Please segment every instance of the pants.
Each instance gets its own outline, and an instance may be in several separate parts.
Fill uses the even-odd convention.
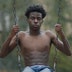
[[[24,68],[26,69],[23,70],[23,72],[53,72],[53,71],[50,67],[42,65],[36,65],[32,66],[28,66]]]

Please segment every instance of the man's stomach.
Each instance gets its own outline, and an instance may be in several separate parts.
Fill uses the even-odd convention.
[[[48,53],[44,52],[43,54],[43,52],[41,53],[37,52],[39,53],[31,53],[27,54],[24,56],[24,60],[25,66],[40,65],[48,65],[48,56],[49,58]]]

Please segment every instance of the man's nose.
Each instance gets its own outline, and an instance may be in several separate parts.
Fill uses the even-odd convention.
[[[33,21],[36,23],[39,21],[36,19]]]

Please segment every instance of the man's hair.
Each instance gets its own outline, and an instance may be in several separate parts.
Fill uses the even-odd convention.
[[[46,12],[42,5],[32,5],[28,7],[25,13],[25,15],[28,19],[29,18],[29,14],[32,12],[38,12],[42,14],[42,18],[44,18],[46,16]]]

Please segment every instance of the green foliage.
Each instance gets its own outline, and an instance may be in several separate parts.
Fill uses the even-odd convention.
[[[68,36],[68,39],[70,43],[71,46],[72,44],[72,34]]]

